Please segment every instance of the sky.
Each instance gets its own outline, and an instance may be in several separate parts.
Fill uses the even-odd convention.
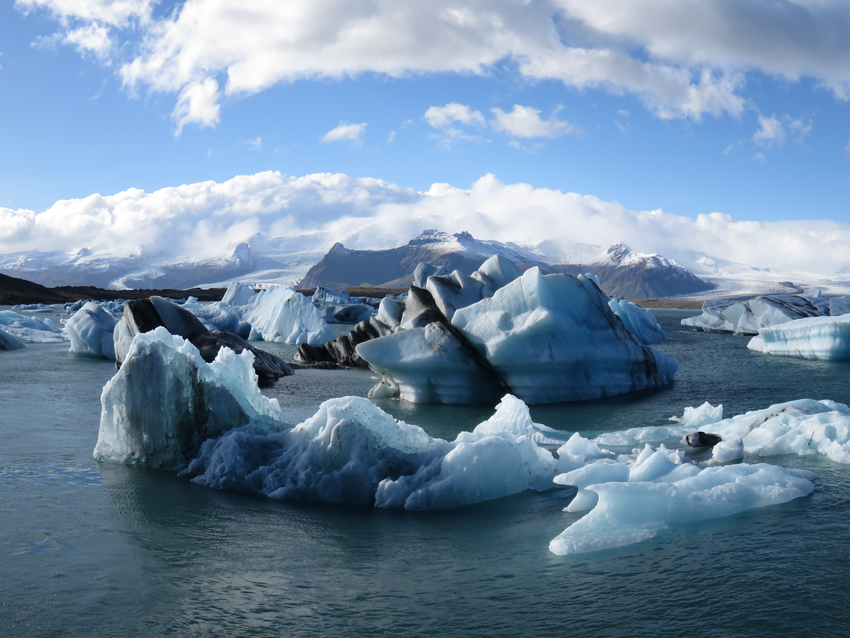
[[[521,204],[499,214],[492,238],[546,239],[547,219],[570,207],[549,192],[599,200],[599,210],[625,210],[635,220],[654,211],[683,229],[669,244],[685,242],[698,227],[723,226],[701,241],[725,258],[746,259],[749,233],[778,232],[783,249],[806,251],[808,263],[816,263],[818,243],[847,239],[850,211],[850,4],[836,0],[441,0],[399,2],[395,0],[190,0],[180,3],[139,0],[15,0],[0,7],[0,252],[115,241],[115,236],[143,234],[151,222],[138,199],[210,181],[223,185],[237,177],[280,173],[285,179],[328,173],[346,176],[324,195],[357,203],[357,192],[338,193],[339,185],[372,178],[412,199],[442,183],[465,192],[467,204],[485,185],[528,186],[550,204],[529,233],[521,231],[528,215]],[[614,215],[605,224],[553,224],[552,230],[580,242],[627,241],[648,249],[663,249],[648,230],[633,232]],[[198,225],[222,210],[182,198],[179,210],[198,209],[171,230],[199,238]],[[115,197],[123,193],[124,216],[115,215],[115,205],[94,205],[92,196]],[[237,191],[225,206],[250,208],[251,193]],[[723,255],[729,223],[742,238]],[[306,207],[299,215],[326,218],[336,213]],[[110,226],[110,233],[84,237],[92,225]],[[770,246],[761,245],[758,258],[771,260]],[[282,199],[277,222],[291,214]],[[162,195],[157,200],[162,207],[176,206]],[[793,243],[807,233],[805,246]]]

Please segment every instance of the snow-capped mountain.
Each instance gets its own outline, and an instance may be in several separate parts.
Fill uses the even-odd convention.
[[[565,251],[551,242],[532,247],[474,238],[466,231],[452,235],[434,230],[427,230],[404,246],[386,250],[349,250],[338,242],[307,274],[300,284],[302,288],[324,287],[345,288],[358,286],[407,287],[412,281],[413,269],[421,262],[471,273],[489,257],[496,254],[506,257],[522,268],[537,266],[545,272],[592,273],[597,274],[607,294],[635,298],[654,298],[696,293],[710,289],[710,285],[695,276],[679,263],[659,255],[636,253],[620,243],[603,252],[598,246],[574,244]]]

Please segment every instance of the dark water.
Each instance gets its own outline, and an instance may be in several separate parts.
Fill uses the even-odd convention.
[[[718,520],[670,528],[652,539],[626,548],[560,558],[548,552],[548,542],[579,516],[561,511],[566,503],[563,493],[527,494],[448,511],[411,513],[312,503],[291,503],[198,487],[169,474],[91,460],[98,429],[100,389],[113,373],[110,363],[69,356],[63,346],[34,346],[22,351],[0,353],[0,631],[1,636],[479,636],[845,636],[850,622],[850,468],[821,458],[775,457],[769,462],[816,471],[816,489],[811,497]],[[687,312],[658,311],[671,340],[659,347],[681,363],[676,384],[663,390],[609,400],[533,408],[535,421],[588,434],[641,425],[659,425],[688,406],[722,402],[728,415],[803,396],[850,402],[847,364],[769,358],[746,351],[747,338],[685,331],[676,324]],[[311,413],[321,399],[347,393],[364,394],[372,382],[367,372],[308,373],[283,381],[271,391],[294,417]],[[383,402],[384,409],[445,439],[472,427],[492,413],[488,408],[438,408]]]

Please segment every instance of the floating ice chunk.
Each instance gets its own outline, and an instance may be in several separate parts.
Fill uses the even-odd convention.
[[[453,507],[500,497],[530,489],[551,489],[555,463],[551,454],[526,437],[516,437],[504,432],[490,436],[462,432],[454,443],[432,438],[420,428],[395,420],[364,398],[345,397],[324,402],[315,416],[292,429],[277,433],[268,433],[252,427],[244,427],[204,443],[197,458],[191,461],[184,472],[196,483],[222,489],[246,490],[282,499],[311,499],[333,502],[366,503],[385,508],[426,509]]]
[[[363,342],[356,346],[356,353],[369,363],[372,368],[386,377],[387,381],[372,393],[373,397],[391,387],[397,387],[400,399],[416,403],[468,404],[495,402],[500,397],[498,381],[492,378],[491,372],[470,355],[469,349],[458,339],[446,325],[435,321],[424,326],[400,331],[381,338]]]
[[[667,336],[662,330],[655,317],[650,311],[642,308],[633,303],[621,298],[622,299],[612,299],[607,303],[611,309],[623,322],[627,330],[642,344],[649,345],[665,340]]]
[[[508,432],[515,436],[525,436],[539,444],[548,445],[557,445],[572,439],[570,434],[533,422],[528,407],[523,401],[509,394],[502,397],[501,402],[497,405],[495,414],[486,421],[478,425],[472,432],[479,434],[495,434],[501,432]]]
[[[223,302],[215,302],[190,308],[191,312],[198,317],[208,330],[215,331],[221,331],[236,334],[243,338],[250,336],[251,326],[247,319],[251,309],[251,305],[233,305],[227,304]]]
[[[77,354],[100,357],[115,360],[115,352],[113,334],[118,320],[116,316],[97,302],[87,302],[65,323],[65,331],[71,343],[70,352]]]
[[[257,291],[251,288],[245,283],[234,280],[230,282],[226,291],[220,303],[236,306],[252,305],[257,297]]]
[[[271,286],[259,294],[247,319],[251,326],[249,339],[258,339],[296,344],[321,345],[334,339],[335,335],[308,298],[292,289],[279,286]]]
[[[713,447],[712,452],[712,457],[711,462],[718,464],[730,462],[735,460],[742,459],[744,454],[744,446],[742,438],[736,438],[722,441]]]
[[[850,360],[850,314],[833,317],[815,317],[799,319],[778,325],[759,329],[759,334],[748,342],[748,349],[768,354],[837,361]]]
[[[582,553],[627,545],[651,538],[670,524],[677,524],[727,516],[753,508],[783,503],[810,494],[814,488],[811,473],[794,472],[780,467],[764,464],[750,465],[735,465],[698,469],[696,474],[668,483],[646,482],[609,482],[587,486],[586,490],[598,493],[598,503],[587,515],[575,522],[550,543],[549,550],[558,555]],[[560,477],[555,477],[558,483],[564,480]]]
[[[339,291],[332,290],[324,287],[317,287],[311,298],[312,302],[319,307],[331,305],[344,305],[353,303],[348,291],[343,290]]]
[[[744,452],[758,456],[769,456],[786,454],[801,455],[822,454],[837,462],[850,463],[850,407],[827,400],[801,399],[780,404],[711,423],[703,423],[698,426],[702,432],[719,435],[724,442],[739,438],[743,440]],[[691,433],[696,425],[681,426],[647,427],[600,435],[593,440],[602,445],[629,445],[640,442],[639,438],[661,440],[673,437],[681,437]],[[708,412],[705,406],[718,411],[707,403],[699,408],[691,408],[693,414]],[[686,409],[684,419],[690,412]]]
[[[231,428],[250,423],[272,429],[283,427],[282,414],[276,399],[268,399],[260,393],[253,365],[254,354],[247,350],[238,355],[228,348],[221,348],[215,360],[208,365],[202,358],[197,348],[182,337],[170,334],[163,326],[150,332],[137,334],[134,338],[122,366],[104,388],[101,399],[102,407],[99,436],[93,455],[98,459],[147,464],[155,467],[174,468],[185,462],[201,441]]]
[[[598,278],[595,274],[591,273],[585,273],[585,277],[590,280],[598,287],[601,292],[604,292],[602,288],[601,284]]]
[[[363,321],[367,321],[376,314],[376,310],[372,305],[357,303],[351,303],[339,305],[326,305],[318,308],[321,317],[328,323],[355,324]]]
[[[446,444],[435,450],[416,473],[382,481],[376,494],[376,507],[403,507],[409,510],[422,510],[453,507],[494,499],[532,489],[544,491],[554,487],[552,480],[556,463],[552,455],[525,436],[515,437],[506,431],[490,435],[463,432],[454,442]]]
[[[836,316],[850,313],[850,296],[828,298],[819,296],[809,297],[791,294],[762,295],[744,302],[716,301],[708,301],[703,304],[702,315],[681,320],[682,325],[693,327],[708,331],[726,331],[747,334],[758,334],[760,329],[785,323],[807,317]]]
[[[514,394],[530,404],[597,398],[663,385],[672,381],[678,365],[672,358],[638,343],[614,316],[607,304],[608,298],[586,277],[556,274],[543,276],[536,266],[496,292],[494,296],[457,311],[452,321],[487,360]]]
[[[560,473],[565,473],[579,468],[589,461],[605,458],[612,457],[613,453],[601,450],[596,443],[585,438],[577,432],[570,437],[568,441],[557,450],[558,458],[557,471]]]
[[[25,343],[21,340],[14,336],[5,332],[4,330],[0,329],[0,351],[7,350],[13,350],[20,349],[25,347]]]
[[[707,401],[697,408],[691,407],[686,407],[682,417],[670,417],[670,421],[678,422],[687,427],[692,429],[701,427],[706,424],[715,423],[723,419],[723,408],[722,403],[715,407]]]
[[[584,489],[588,486],[600,483],[619,482],[626,482],[629,477],[629,468],[626,464],[609,459],[601,459],[569,472],[557,475],[554,479],[555,484],[574,486],[578,488],[578,492],[565,510],[571,512],[586,511],[592,509],[597,504],[598,496],[595,492]]]
[[[26,343],[60,343],[66,340],[64,334],[55,330],[53,321],[49,318],[41,318],[22,315],[10,310],[0,311],[0,327],[8,334]]]

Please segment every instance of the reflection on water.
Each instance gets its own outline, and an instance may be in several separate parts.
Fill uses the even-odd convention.
[[[489,503],[438,512],[404,512],[317,503],[294,503],[202,488],[172,474],[91,460],[97,434],[100,387],[112,375],[111,363],[69,357],[62,347],[32,347],[26,357],[0,359],[0,550],[0,629],[4,635],[342,636],[589,635],[843,635],[850,616],[847,606],[850,533],[850,469],[821,458],[781,457],[771,461],[817,472],[816,491],[809,497],[723,519],[671,528],[647,542],[595,554],[559,558],[548,552],[548,542],[580,515],[562,512],[568,493],[522,494]],[[707,400],[724,403],[727,415],[794,398],[809,397],[850,401],[846,364],[775,359],[747,352],[745,337],[687,332],[676,326],[683,313],[658,313],[672,339],[660,348],[677,358],[681,366],[674,386],[649,393],[583,403],[533,407],[535,421],[588,434],[626,427],[664,424],[668,417]],[[350,393],[365,394],[372,382],[368,372],[308,371],[270,389],[296,421],[312,413],[323,398]],[[490,416],[490,409],[413,406],[387,401],[381,407],[439,437],[450,438]]]

